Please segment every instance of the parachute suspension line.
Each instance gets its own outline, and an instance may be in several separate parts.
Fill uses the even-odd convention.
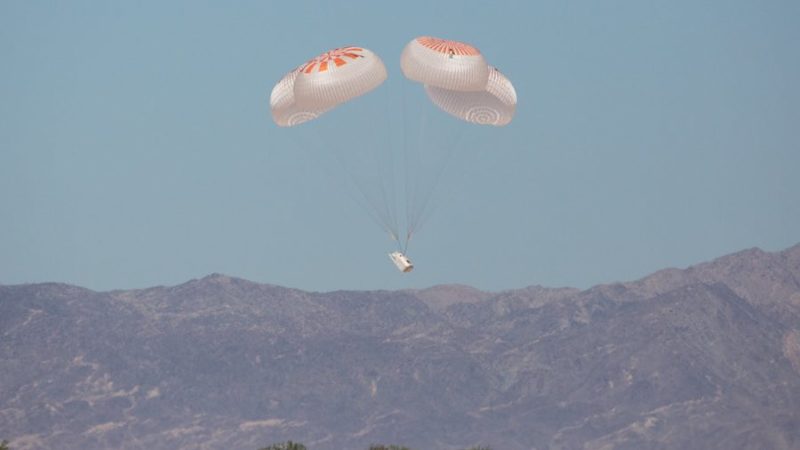
[[[432,201],[445,171],[457,150],[463,135],[463,129],[459,127],[453,127],[457,131],[452,138],[440,142],[431,140],[432,124],[429,115],[431,111],[423,106],[414,127],[410,127],[411,120],[408,116],[408,111],[404,102],[404,123],[405,127],[403,152],[405,167],[406,234],[405,233],[404,253],[415,234],[430,217],[435,208]],[[414,138],[412,142],[416,141],[416,145],[409,145],[409,138]],[[408,99],[404,90],[404,99]],[[437,129],[443,128],[436,125]]]
[[[413,158],[412,165],[412,172],[413,176],[412,183],[413,192],[410,199],[410,213],[407,217],[407,240],[410,240],[413,234],[417,229],[417,223],[420,212],[420,196],[427,190],[425,186],[421,186],[422,181],[420,178],[421,172],[425,171],[422,162],[422,154],[431,155],[430,149],[424,147],[429,144],[427,140],[428,116],[428,111],[425,107],[419,117],[419,123],[416,147],[409,150],[409,155]]]
[[[464,135],[464,128],[456,127],[456,132],[448,139],[430,144],[426,151],[426,155],[434,155],[428,170],[429,176],[426,185],[421,187],[420,194],[417,198],[417,204],[414,208],[414,216],[411,221],[411,227],[408,235],[410,239],[430,218],[443,200],[437,197],[438,188],[444,173],[450,166],[454,154],[460,150]],[[427,142],[428,127],[424,127],[420,141],[422,143]],[[453,194],[447,197],[452,198]]]
[[[358,204],[362,206],[379,226],[390,235],[391,239],[398,239],[398,233],[397,226],[393,224],[392,219],[386,214],[386,208],[381,206],[369,193],[368,186],[364,185],[363,180],[360,180],[348,165],[341,154],[337,152],[333,152],[340,167],[348,174],[349,181],[354,185],[361,195],[361,200],[357,197],[350,195]]]
[[[387,87],[383,87],[383,101],[381,104],[384,108],[383,115],[385,121],[376,120],[382,128],[377,131],[383,135],[384,139],[376,138],[373,150],[373,155],[378,171],[378,179],[386,215],[391,224],[395,234],[399,234],[399,225],[397,216],[394,166],[391,135],[392,133],[391,126],[392,122],[391,117],[391,98],[389,94],[392,91]],[[376,113],[373,117],[377,119],[381,115]],[[387,84],[391,83],[390,79]]]
[[[409,218],[411,213],[410,204],[410,196],[409,187],[411,183],[410,178],[409,145],[408,147],[409,120],[408,113],[408,103],[406,82],[401,81],[402,89],[402,110],[403,116],[402,121],[403,123],[402,150],[404,162],[404,192],[406,227],[406,232],[404,250],[404,254],[410,240],[409,225]]]
[[[290,130],[287,134],[291,136],[296,146],[300,147],[306,160],[323,168],[323,173],[330,185],[343,191],[350,198],[382,229],[389,234],[394,241],[399,239],[398,233],[385,218],[381,217],[380,210],[371,200],[366,190],[338,152],[331,152],[341,167],[347,175],[348,179],[344,180],[315,154],[314,149],[326,148],[328,144],[323,140],[318,123],[300,125],[306,130]],[[348,180],[360,191],[361,196],[355,195],[346,186]]]
[[[437,203],[434,197],[438,186],[444,173],[450,165],[450,161],[452,160],[455,153],[460,147],[463,136],[463,132],[459,127],[459,132],[453,140],[449,143],[444,144],[445,150],[445,154],[435,168],[431,186],[426,191],[414,227],[414,231],[422,227],[429,219],[437,208]],[[452,197],[451,194],[448,198]]]
[[[391,148],[383,145],[385,140],[390,142],[391,118],[385,115],[390,110],[389,97],[390,90],[385,85],[377,89],[383,89],[383,95],[366,101],[358,103],[359,117],[372,119],[373,126],[364,127],[360,124],[362,139],[353,140],[351,144],[357,151],[357,161],[347,161],[343,155],[336,153],[339,163],[349,174],[351,179],[360,193],[362,198],[367,201],[375,216],[379,217],[382,228],[387,231],[393,240],[400,241],[400,232],[396,209],[396,200],[394,174]],[[362,177],[353,171],[352,164],[360,165]],[[387,120],[381,120],[382,114]]]

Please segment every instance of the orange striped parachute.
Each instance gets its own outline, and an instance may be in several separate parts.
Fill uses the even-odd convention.
[[[481,91],[485,88],[489,73],[487,64],[484,58],[476,48],[468,44],[431,37],[418,37],[407,44],[401,55],[401,70],[408,79],[440,88],[458,91]]]
[[[408,79],[424,84],[427,95],[434,104],[442,110],[451,115],[467,122],[484,125],[504,126],[511,122],[515,113],[517,98],[513,85],[498,69],[488,65],[478,49],[470,44],[426,36],[416,38],[407,44],[401,56],[401,67],[404,74]]]
[[[380,85],[387,77],[387,71],[381,59],[373,52],[362,47],[343,47],[328,51],[314,58],[287,74],[274,86],[270,98],[270,105],[273,118],[277,125],[284,127],[293,126],[315,119],[327,111],[341,104],[367,93]]]

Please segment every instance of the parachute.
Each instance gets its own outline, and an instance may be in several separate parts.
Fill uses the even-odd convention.
[[[477,92],[463,92],[444,89],[429,85],[425,86],[426,93],[432,102],[443,111],[459,119],[472,123],[482,125],[504,126],[510,123],[514,116],[517,102],[516,93],[511,83],[500,71],[493,67],[489,67],[490,71],[485,90]]]
[[[509,124],[515,115],[517,96],[512,83],[497,69],[489,64],[477,48],[467,43],[426,36],[412,39],[404,48],[400,57],[400,67],[405,78],[421,85],[430,104],[449,115],[467,123],[501,127]],[[273,120],[279,127],[292,127],[318,119],[345,104],[378,88],[387,78],[387,69],[379,56],[365,47],[347,46],[324,52],[284,75],[273,88],[270,97],[270,107]],[[417,232],[428,209],[430,197],[438,182],[438,178],[456,146],[452,139],[441,145],[428,142],[429,133],[436,133],[445,127],[429,126],[427,113],[414,114],[421,122],[417,146],[410,137],[405,108],[405,91],[403,91],[404,134],[401,139],[405,163],[406,233],[403,243],[397,222],[395,191],[393,187],[385,188],[384,181],[394,182],[394,167],[378,172],[380,199],[355,179],[361,174],[349,173],[363,197],[361,204],[398,245],[398,251],[389,254],[399,271],[408,272],[414,267],[404,254],[413,235]],[[432,171],[433,180],[426,185],[420,182],[420,169],[412,163],[435,151],[443,151],[446,156],[440,159],[444,163]],[[372,125],[381,120],[380,113],[373,113],[362,118]],[[372,145],[376,152],[391,150],[391,145]],[[356,144],[349,139],[345,151],[351,151]],[[321,138],[316,147],[328,147]],[[393,105],[387,102],[387,111]]]
[[[270,103],[273,119],[278,126],[285,127],[291,127],[315,119],[325,112],[325,109],[316,110],[299,107],[296,103],[294,92],[294,86],[295,80],[299,72],[299,68],[286,74],[275,86],[272,91],[270,98]]]
[[[477,48],[465,43],[426,36],[416,38],[407,44],[401,56],[401,67],[404,74],[410,80],[422,83],[430,100],[440,109],[457,118],[474,124],[504,126],[510,123],[515,113],[517,98],[513,85],[497,68],[488,65]]]
[[[387,71],[381,59],[374,53],[367,49],[359,47],[344,47],[331,50],[311,59],[303,65],[288,73],[274,86],[270,98],[270,107],[275,124],[284,127],[294,126],[315,119],[330,109],[364,94],[378,87],[387,77]]]
[[[440,88],[458,91],[481,91],[485,88],[489,74],[487,63],[477,48],[468,44],[426,36],[416,38],[406,45],[401,55],[401,70],[408,79]]]

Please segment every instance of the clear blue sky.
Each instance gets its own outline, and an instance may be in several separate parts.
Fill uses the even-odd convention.
[[[800,242],[800,3],[793,1],[634,1],[468,2],[99,2],[2,1],[0,12],[0,284],[59,280],[96,289],[128,288],[177,283],[216,272],[308,290],[389,289],[461,282],[492,291],[533,285],[586,287],[598,283],[633,279],[665,266],[684,266],[747,247],[778,250]],[[395,271],[385,254],[394,247],[352,198],[358,192],[332,180],[330,166],[312,152],[343,151],[347,139],[326,137],[325,148],[301,150],[302,139],[272,124],[267,98],[274,83],[287,71],[326,49],[351,44],[368,47],[383,57],[390,72],[386,100],[419,94],[418,86],[404,83],[397,60],[404,44],[420,34],[472,42],[514,82],[520,100],[515,121],[505,129],[463,129],[452,120],[441,131],[460,135],[462,144],[440,182],[439,205],[408,251],[418,269],[408,276]],[[411,101],[402,114],[363,114],[365,135],[377,136],[386,117],[414,118],[435,112]],[[335,128],[359,111],[346,109],[323,126]]]

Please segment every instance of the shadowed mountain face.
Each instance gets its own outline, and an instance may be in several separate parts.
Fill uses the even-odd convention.
[[[423,291],[310,293],[215,275],[176,286],[100,293],[62,284],[0,286],[0,439],[9,439],[13,449],[253,449],[287,439],[304,442],[310,450],[366,449],[371,442],[398,443],[420,450],[459,449],[482,443],[498,450],[559,449],[800,449],[800,245],[779,253],[748,250],[683,270],[667,269],[635,282],[598,286],[588,290],[531,288],[490,294],[462,286],[440,286]]]

